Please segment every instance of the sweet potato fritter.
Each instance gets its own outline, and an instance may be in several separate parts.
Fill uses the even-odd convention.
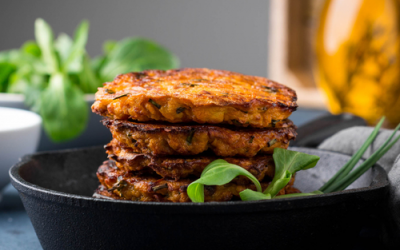
[[[205,155],[190,157],[176,157],[154,156],[146,154],[139,154],[135,153],[129,148],[125,148],[122,146],[114,139],[105,147],[109,158],[115,161],[117,167],[127,172],[134,171],[138,171],[146,173],[155,174],[177,180],[188,176],[199,177],[206,166],[214,160],[218,159],[218,157]],[[265,155],[263,156],[257,156],[250,158],[234,158],[230,157],[222,159],[228,162],[242,167],[254,175],[259,180],[267,179],[272,180],[274,173],[274,162],[271,155]],[[238,183],[248,183],[250,182],[248,178],[240,175],[235,182]]]
[[[137,201],[150,201],[173,202],[189,202],[190,200],[186,192],[188,185],[195,180],[187,179],[182,179],[178,181],[166,179],[161,179],[150,176],[140,176],[136,175],[131,172],[126,172],[117,168],[111,161],[106,161],[98,170],[97,175],[101,183],[94,196],[99,195],[113,199],[117,199]],[[229,201],[233,198],[238,199],[240,192],[248,188],[256,191],[255,184],[239,185],[232,182],[222,186],[205,186],[204,193],[206,202],[213,201]],[[292,187],[294,179],[277,195],[281,195],[289,193],[298,192],[298,190]],[[269,182],[261,182],[263,190],[268,186]]]
[[[233,156],[252,157],[259,153],[262,154],[272,154],[275,148],[287,148],[290,141],[297,135],[296,128],[290,120],[285,120],[279,124],[281,128],[269,129],[264,129],[244,128],[197,125],[178,125],[156,124],[149,124],[139,123],[121,120],[107,120],[102,121],[111,131],[113,138],[133,149],[134,152],[156,155],[196,155],[208,150],[213,151],[215,155],[224,157]]]
[[[104,84],[104,88],[100,88],[96,94],[96,101],[92,107],[92,112],[114,119],[131,119],[144,122],[156,120],[174,123],[189,122],[217,124],[222,123],[248,127],[272,127],[276,121],[286,119],[297,108],[295,91],[283,85],[262,77],[250,76],[224,70],[196,69],[187,68],[166,71],[156,70],[150,70],[137,73],[130,73],[117,76],[113,82]]]

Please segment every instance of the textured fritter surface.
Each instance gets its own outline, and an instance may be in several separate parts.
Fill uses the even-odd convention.
[[[199,177],[206,166],[214,160],[219,158],[215,156],[204,156],[206,155],[191,157],[154,156],[146,154],[139,154],[135,153],[129,148],[125,148],[119,145],[119,143],[114,140],[106,146],[106,151],[110,159],[114,160],[117,167],[125,171],[138,171],[146,173],[155,174],[177,180],[189,176]],[[268,180],[272,180],[274,173],[274,162],[271,155],[266,155],[264,156],[257,156],[250,158],[231,158],[233,157],[221,158],[228,162],[242,167],[254,175],[259,180],[263,180],[266,176]],[[250,181],[247,177],[241,176],[234,182],[239,183],[249,183]]]
[[[275,148],[288,148],[290,140],[296,137],[296,128],[290,120],[285,120],[279,123],[280,128],[261,129],[249,128],[225,127],[206,125],[178,125],[156,124],[148,124],[132,122],[123,120],[107,120],[102,121],[111,131],[113,138],[131,148],[135,152],[156,155],[196,155],[208,150],[213,151],[216,155],[225,157],[232,156],[252,157],[259,153],[264,154],[272,154]]]
[[[178,181],[166,179],[161,179],[150,176],[139,176],[132,173],[133,172],[128,173],[117,168],[110,161],[104,163],[98,170],[97,175],[101,184],[96,191],[95,196],[99,195],[110,198],[115,199],[138,201],[150,201],[173,202],[189,202],[190,200],[186,192],[188,185],[194,180],[188,179],[182,179]],[[234,183],[230,183],[222,186],[205,186],[205,201],[228,201],[234,199],[239,199],[239,193],[248,188],[255,190],[254,184],[240,185]],[[281,195],[300,191],[292,187],[294,179],[277,195]],[[264,190],[269,184],[268,183],[262,182],[262,186]]]
[[[157,70],[152,70],[136,73],[130,73],[117,76],[113,82],[105,83],[103,88],[99,88],[96,94],[96,101],[92,107],[92,112],[114,119],[131,119],[144,122],[154,120],[165,121],[173,123],[186,122],[206,123],[215,124],[224,123],[239,126],[264,127],[271,127],[274,120],[284,120],[297,108],[296,99],[296,93],[290,88],[262,77],[250,76],[224,70],[196,69],[183,69],[163,71]]]

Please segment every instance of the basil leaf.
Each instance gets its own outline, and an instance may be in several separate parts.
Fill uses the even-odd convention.
[[[273,197],[275,197],[279,192],[282,189],[289,183],[292,177],[292,175],[290,172],[286,171],[283,177],[282,175],[281,178],[276,178],[275,180],[275,175],[273,180],[264,192],[266,195],[267,193],[269,194]]]
[[[65,63],[68,58],[73,45],[73,41],[67,34],[63,33],[61,33],[57,38],[54,45],[56,50],[57,51],[60,58],[61,64]]]
[[[81,89],[84,93],[94,93],[96,92],[98,87],[102,85],[100,81],[97,77],[90,64],[90,59],[88,55],[83,56],[82,65],[82,69],[80,73],[78,74],[80,85],[79,85]]]
[[[324,194],[324,193],[318,190],[308,193],[297,193],[282,195],[274,197],[274,199],[289,198],[296,197],[309,196],[313,195]]]
[[[227,163],[226,161],[221,159],[218,159],[211,162],[211,163],[206,166],[202,172],[201,177],[207,172],[211,169],[213,168]]]
[[[43,123],[45,130],[49,135],[53,141],[57,142],[70,139],[81,133],[85,128],[88,116],[88,108],[82,92],[77,86],[73,85],[65,74],[59,73],[54,73],[50,78],[49,85],[41,95],[40,113],[43,119]]]
[[[234,164],[230,164],[224,160],[220,159],[209,164],[203,171],[200,178],[189,185],[187,191],[190,199],[194,202],[204,202],[204,188],[203,185],[223,185],[228,183],[233,180],[236,176],[242,175],[247,177],[255,184],[258,191],[261,192],[261,186],[258,180],[249,172],[243,168]],[[203,194],[199,194],[198,192],[202,192]]]
[[[151,69],[158,69],[165,70],[179,67],[179,61],[176,56],[163,47],[153,41],[141,38],[127,38],[117,43],[112,49],[107,56],[107,58],[103,66],[100,71],[101,81],[112,81],[116,75],[129,72],[146,70]]]
[[[84,57],[85,53],[85,48],[87,41],[88,38],[89,24],[87,21],[82,21],[75,31],[74,41],[72,46],[68,54],[68,56],[64,63],[63,62],[62,68],[64,72],[79,72],[81,69],[82,65],[81,65],[83,57]]]
[[[40,58],[41,54],[41,51],[39,47],[36,42],[32,41],[28,41],[24,43],[21,48],[22,52],[23,52],[27,55],[34,56],[32,57]]]
[[[53,33],[51,28],[44,20],[39,18],[40,19],[36,19],[35,24],[35,35],[37,43],[41,51],[43,61],[45,62],[48,72],[57,72],[59,69],[59,64],[55,53],[53,41]]]
[[[269,194],[265,194],[261,192],[257,192],[250,189],[247,189],[241,192],[240,191],[240,196],[243,201],[253,201],[258,200],[271,199],[271,195]]]
[[[192,201],[193,202],[204,202],[204,185],[202,184],[193,182],[193,183],[190,184],[187,190],[187,193],[189,197]]]
[[[275,174],[273,180],[264,192],[264,194],[271,194],[272,197],[276,196],[276,195],[288,182],[294,173],[300,170],[303,170],[311,168],[315,166],[320,158],[318,156],[305,154],[300,152],[288,150],[280,148],[274,148],[273,158],[275,163]]]
[[[19,72],[21,71],[16,71],[18,72],[15,72],[9,77],[8,84],[7,92],[10,93],[24,93],[25,89],[28,87],[29,83],[25,77]]]

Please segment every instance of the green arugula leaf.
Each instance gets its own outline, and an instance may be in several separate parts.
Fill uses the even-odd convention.
[[[24,93],[25,89],[28,87],[29,83],[26,78],[21,72],[22,71],[17,71],[10,75],[8,82],[9,82],[9,84],[7,90],[8,93]]]
[[[55,142],[71,139],[81,133],[85,128],[88,117],[88,109],[87,104],[84,99],[83,93],[77,86],[73,85],[65,74],[61,73],[54,73],[50,78],[49,85],[41,95],[40,113],[43,119],[43,123],[45,130]]]
[[[6,62],[0,62],[0,92],[5,92],[7,91],[9,79],[12,74],[16,69],[16,67],[14,64]]]
[[[13,50],[1,51],[0,54],[0,62],[5,62],[13,64],[17,64],[20,60],[20,51],[16,49],[11,49]]]
[[[27,55],[28,55],[32,56],[36,58],[40,58],[41,54],[41,51],[39,47],[36,42],[32,41],[28,41],[24,43],[21,48],[21,51]]]
[[[82,60],[85,55],[85,48],[87,41],[88,38],[89,24],[87,21],[82,21],[75,31],[74,41],[71,48],[68,52],[68,56],[62,66],[62,70],[65,72],[78,72],[80,71],[82,66],[81,65]],[[70,67],[74,65],[76,67]]]
[[[97,56],[91,60],[91,67],[92,69],[95,73],[98,78],[100,77],[100,71],[106,61],[106,56]]]
[[[240,196],[243,201],[255,201],[259,200],[270,199],[272,198],[270,194],[266,194],[258,192],[248,189],[246,189],[240,193]],[[322,194],[324,193],[318,190],[308,193],[296,193],[277,196],[276,195],[273,199],[291,198],[294,197],[308,196],[320,194]]]
[[[192,202],[196,202],[199,203],[204,202],[204,185],[200,183],[191,183],[188,188],[187,191],[187,193]]]
[[[73,45],[73,40],[67,34],[63,33],[61,33],[57,38],[54,45],[56,50],[57,51],[60,58],[61,64],[65,63],[66,62],[68,58]]]
[[[27,85],[25,89],[24,88],[22,92],[24,95],[24,102],[26,106],[30,107],[31,110],[38,113],[40,112],[41,99],[41,95],[42,93],[45,89],[47,87],[49,78],[46,76],[35,74],[33,74],[29,76],[29,82],[26,81]]]
[[[219,159],[209,164],[203,171],[200,178],[192,183],[188,186],[187,193],[190,199],[194,202],[204,202],[204,185],[223,185],[228,183],[233,180],[236,176],[242,175],[247,177],[255,184],[258,191],[261,192],[261,186],[258,180],[249,172],[243,168],[236,165],[226,162],[225,160]],[[199,194],[200,191],[203,194]]]
[[[79,86],[84,93],[95,93],[97,90],[97,88],[102,86],[102,84],[98,78],[97,77],[90,64],[90,59],[88,55],[83,56],[82,64],[82,68],[81,73],[80,71],[78,75],[80,84]]]
[[[112,81],[117,75],[130,72],[136,72],[151,69],[158,69],[165,70],[179,67],[179,61],[175,55],[153,41],[141,38],[127,38],[117,43],[112,49],[107,56],[107,58],[100,70],[100,76],[102,81]]]
[[[54,47],[53,38],[53,33],[51,27],[42,19],[40,18],[35,20],[35,35],[37,43],[41,51],[43,61],[44,61],[46,66],[49,73],[59,71],[59,62],[58,62]]]
[[[103,51],[105,55],[106,55],[110,54],[113,49],[115,48],[118,43],[117,41],[113,40],[108,40],[103,43]]]
[[[264,194],[271,194],[272,197],[275,197],[278,192],[289,182],[293,174],[298,171],[308,169],[314,167],[317,163],[320,158],[314,155],[310,155],[296,151],[292,151],[280,148],[274,148],[273,158],[275,163],[275,174],[273,180],[264,192]]]
[[[271,199],[271,195],[269,194],[265,194],[261,192],[254,191],[250,189],[247,189],[239,193],[240,196],[242,201],[253,201],[260,200]]]

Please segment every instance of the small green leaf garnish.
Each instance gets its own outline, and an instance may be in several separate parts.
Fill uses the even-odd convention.
[[[193,137],[195,132],[195,130],[191,130],[186,140],[188,144],[191,144],[192,142]]]
[[[223,185],[228,183],[238,176],[241,175],[248,177],[256,186],[258,192],[261,192],[261,186],[258,180],[249,172],[243,168],[238,166],[234,164],[231,164],[222,159],[218,159],[210,163],[203,171],[200,178],[189,185],[187,189],[187,193],[190,199],[194,202],[204,202],[204,185]]]
[[[180,107],[176,109],[176,114],[179,114],[183,112],[186,108],[184,107]]]
[[[280,148],[274,148],[273,158],[275,163],[275,173],[274,177],[272,181],[264,192],[266,194],[270,193],[272,197],[275,197],[278,192],[289,182],[295,172],[302,170],[308,169],[314,167],[317,163],[321,157],[306,154],[301,152],[293,151]]]
[[[272,198],[270,194],[265,194],[261,192],[257,192],[250,189],[247,189],[239,193],[241,200],[246,201],[252,201],[259,200],[270,199]]]
[[[198,82],[205,81],[207,80],[205,79],[193,79],[192,81]]]
[[[277,141],[276,139],[273,139],[267,143],[268,145],[268,147],[270,147],[274,145]]]
[[[252,143],[255,137],[253,136],[251,136],[249,142],[250,143]]]
[[[153,188],[151,189],[155,192],[162,189],[168,188],[168,184],[166,183],[163,184],[158,186],[151,187]]]
[[[129,184],[124,180],[123,179],[119,180],[116,184],[114,184],[112,188],[108,189],[108,191],[112,191],[116,190],[120,192],[123,188],[127,186]]]
[[[365,161],[360,166],[352,170],[363,154],[373,141],[377,135],[383,123],[384,119],[383,117],[366,141],[351,159],[322,187],[318,190],[308,193],[298,193],[276,196],[290,181],[295,173],[301,170],[305,170],[314,167],[317,163],[320,157],[313,155],[309,155],[304,153],[278,148],[274,149],[273,157],[275,164],[275,174],[273,180],[262,193],[261,187],[258,181],[253,175],[237,165],[227,163],[226,161],[220,159],[212,162],[204,169],[199,179],[189,185],[187,192],[190,199],[194,202],[204,202],[204,185],[223,185],[229,182],[239,175],[244,175],[253,181],[257,188],[257,191],[246,189],[239,194],[243,201],[250,201],[279,198],[279,199],[314,195],[343,190],[356,180],[379,160],[394,144],[400,140],[400,134],[393,140],[392,140],[396,133],[400,128],[400,123],[396,128],[391,135],[376,152],[375,152]],[[251,137],[250,143],[253,141]]]
[[[275,127],[278,122],[280,122],[280,120],[276,120],[272,119],[271,122],[271,126],[274,127]]]
[[[236,126],[242,126],[242,125],[238,120],[234,119],[230,121]]]
[[[112,100],[116,100],[120,98],[124,97],[128,95],[127,93],[120,95],[113,98]]]
[[[114,94],[116,93],[112,90],[107,88],[105,90],[106,93],[110,94]]]
[[[160,109],[161,107],[161,105],[160,105],[153,100],[151,99],[149,99],[149,102],[154,105],[157,109]]]

